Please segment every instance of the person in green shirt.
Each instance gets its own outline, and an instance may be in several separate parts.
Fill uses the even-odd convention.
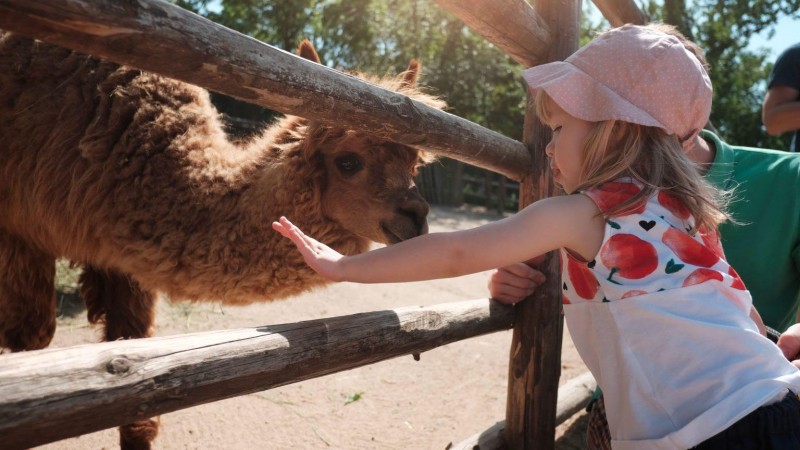
[[[767,325],[782,332],[798,321],[797,311],[800,304],[800,194],[800,159],[797,155],[779,151],[730,146],[710,132],[702,132],[703,139],[712,144],[716,150],[713,162],[705,176],[711,184],[735,192],[730,209],[737,224],[725,223],[720,226],[723,248],[729,261],[741,276],[753,296],[756,307]]]

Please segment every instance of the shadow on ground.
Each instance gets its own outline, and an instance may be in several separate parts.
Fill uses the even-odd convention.
[[[86,309],[83,301],[78,292],[71,290],[64,290],[58,289],[56,293],[57,313],[57,317],[62,318],[73,318],[80,315],[83,315]]]

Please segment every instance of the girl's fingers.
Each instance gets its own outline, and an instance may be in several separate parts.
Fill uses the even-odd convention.
[[[490,295],[493,298],[497,300],[518,301],[532,294],[535,288],[531,286],[522,287],[506,284],[494,283],[489,285]]]
[[[285,227],[280,223],[276,221],[272,223],[272,228],[276,231],[283,236],[290,239],[289,230]]]
[[[305,243],[302,239],[302,234],[298,228],[296,227],[284,217],[281,217],[279,220],[272,223],[272,228],[277,231],[283,236],[291,240],[296,244],[300,244],[304,245]]]
[[[314,239],[304,234],[301,229],[296,226],[284,216],[281,216],[277,222],[273,222],[273,228],[281,234],[289,239],[300,249],[315,254],[324,249],[323,245]]]

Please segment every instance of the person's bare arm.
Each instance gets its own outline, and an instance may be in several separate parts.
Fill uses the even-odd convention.
[[[800,129],[800,91],[793,87],[781,85],[773,85],[767,92],[762,107],[762,120],[765,126],[767,132],[771,135],[776,135],[786,132]]]
[[[759,313],[753,305],[750,311],[750,316],[751,320],[753,320],[757,327],[760,333],[764,336],[767,336],[766,327]]]
[[[790,326],[779,338],[777,344],[788,360],[790,360],[796,367],[800,368],[800,323]]]
[[[599,249],[602,239],[604,222],[593,201],[582,195],[554,197],[538,201],[512,216],[474,229],[445,233],[434,233],[421,236],[387,247],[349,257],[345,257],[307,235],[284,218],[272,224],[274,229],[292,240],[307,262],[315,271],[334,281],[350,281],[364,283],[417,281],[458,276],[513,264],[561,247],[567,247],[582,255],[594,256]]]

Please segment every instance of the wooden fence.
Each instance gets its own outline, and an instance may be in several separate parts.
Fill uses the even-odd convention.
[[[208,402],[292,383],[406,354],[413,354],[469,337],[512,327],[506,420],[460,444],[466,449],[479,442],[488,447],[552,449],[556,421],[578,410],[592,388],[591,376],[573,380],[569,396],[558,394],[562,327],[557,256],[549,255],[544,265],[549,281],[535,293],[535,299],[508,308],[485,299],[429,307],[380,311],[292,324],[105,343],[0,356],[0,432],[3,447],[29,447]],[[528,102],[523,144],[472,123],[259,42],[160,0],[0,0],[0,28],[188,82],[277,111],[333,123],[345,122],[359,130],[492,170],[520,183],[520,207],[554,193],[543,151],[550,132],[537,122]],[[580,0],[538,0],[534,8],[523,0],[435,0],[441,6],[525,67],[565,58],[578,47]],[[632,0],[594,0],[613,26],[645,20]],[[565,399],[557,414],[557,395]]]

